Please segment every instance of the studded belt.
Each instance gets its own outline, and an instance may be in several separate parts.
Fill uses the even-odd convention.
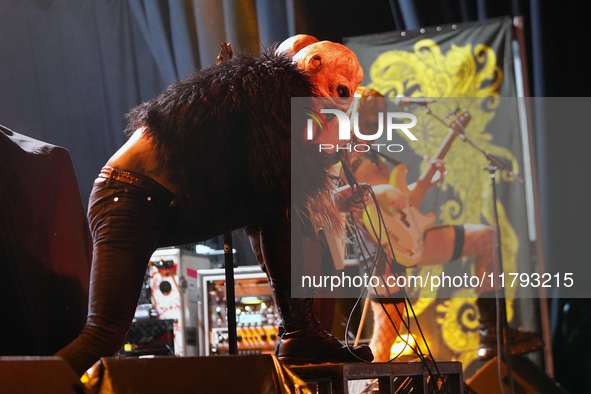
[[[107,166],[104,166],[101,170],[98,176],[104,179],[111,179],[133,185],[137,186],[151,193],[155,193],[155,196],[162,200],[168,200],[172,206],[175,201],[175,194],[156,181],[146,176],[126,170],[121,170]]]

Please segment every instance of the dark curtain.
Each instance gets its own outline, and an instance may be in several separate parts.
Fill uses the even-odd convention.
[[[523,15],[525,19],[530,88],[533,96],[588,96],[591,89],[591,60],[587,46],[590,33],[587,27],[591,3],[544,0],[376,0],[357,1],[324,0],[5,0],[0,2],[0,123],[22,134],[67,148],[71,155],[83,202],[87,201],[93,179],[103,164],[124,142],[125,113],[138,104],[153,97],[165,87],[196,69],[213,65],[221,41],[231,41],[235,49],[254,53],[297,32],[339,42],[344,37],[478,20],[505,15]],[[591,183],[574,179],[573,172],[587,167],[587,147],[591,146],[591,136],[584,128],[563,130],[544,129],[544,118],[537,120],[535,140],[546,264],[555,268],[574,263],[586,263],[591,252],[591,243],[581,239],[591,218],[587,205]]]
[[[86,205],[93,180],[104,163],[124,142],[125,114],[136,105],[154,97],[167,86],[197,70],[214,64],[222,41],[230,41],[236,51],[258,53],[261,47],[268,47],[295,33],[292,1],[252,0],[108,0],[99,2],[87,0],[22,0],[0,2],[0,123],[22,134],[66,148],[70,152],[78,180],[82,199]]]
[[[125,140],[122,131],[126,125],[124,114],[135,105],[152,97],[164,87],[163,77],[127,2],[119,1],[83,1],[73,0],[47,1],[0,1],[0,123],[21,134],[66,148],[70,152],[84,204],[88,199],[93,179],[106,161]]]

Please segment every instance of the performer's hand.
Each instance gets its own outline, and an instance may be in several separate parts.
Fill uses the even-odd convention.
[[[380,205],[383,209],[390,213],[393,211],[399,211],[407,207],[407,203],[406,196],[398,189],[389,184],[383,184],[379,185],[373,186],[373,190]]]
[[[335,197],[337,209],[341,212],[347,212],[351,211],[356,212],[363,208],[363,201],[367,202],[369,199],[369,193],[371,188],[368,184],[362,183],[352,188],[349,184],[336,189],[337,193]]]

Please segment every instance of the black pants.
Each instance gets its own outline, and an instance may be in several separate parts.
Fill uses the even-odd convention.
[[[124,343],[126,334],[133,319],[142,284],[150,257],[157,247],[188,243],[191,238],[190,224],[183,217],[178,207],[171,206],[174,196],[169,190],[157,184],[149,191],[136,186],[110,179],[97,178],[90,197],[88,215],[93,241],[93,261],[91,273],[89,308],[86,324],[82,332],[76,340],[55,355],[62,357],[80,376],[101,357],[111,356],[119,350]]]
[[[170,203],[176,198],[171,192],[151,179],[146,179],[148,187],[140,187],[111,179],[98,178],[95,182],[89,202],[88,218],[93,239],[93,254],[90,285],[89,310],[85,327],[77,339],[56,354],[64,359],[79,376],[102,357],[111,356],[123,346],[126,334],[131,324],[150,257],[157,248],[201,241],[222,233],[248,226],[258,225],[264,252],[268,261],[267,268],[283,287],[289,288],[291,275],[289,208],[278,202],[269,203],[269,199],[258,199],[246,190],[227,188],[222,190],[222,194],[207,193],[207,201],[200,201],[200,211],[190,214],[181,207]]]

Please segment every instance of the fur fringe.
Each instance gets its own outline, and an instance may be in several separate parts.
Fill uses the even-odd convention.
[[[318,152],[317,147],[304,140],[305,119],[294,116],[294,130],[302,130],[300,135],[292,137],[291,97],[313,97],[317,95],[313,85],[305,74],[293,64],[290,57],[276,53],[271,49],[259,57],[237,54],[230,60],[197,72],[170,87],[154,99],[136,107],[127,115],[129,132],[143,126],[152,140],[160,161],[169,172],[171,181],[178,186],[180,203],[191,213],[203,212],[205,202],[211,201],[211,187],[220,193],[241,194],[230,198],[250,199],[261,204],[277,205],[283,208],[293,206],[298,214],[303,213],[317,226],[329,226],[344,234],[344,226],[332,202],[330,182],[326,172],[333,163],[333,159]]]

